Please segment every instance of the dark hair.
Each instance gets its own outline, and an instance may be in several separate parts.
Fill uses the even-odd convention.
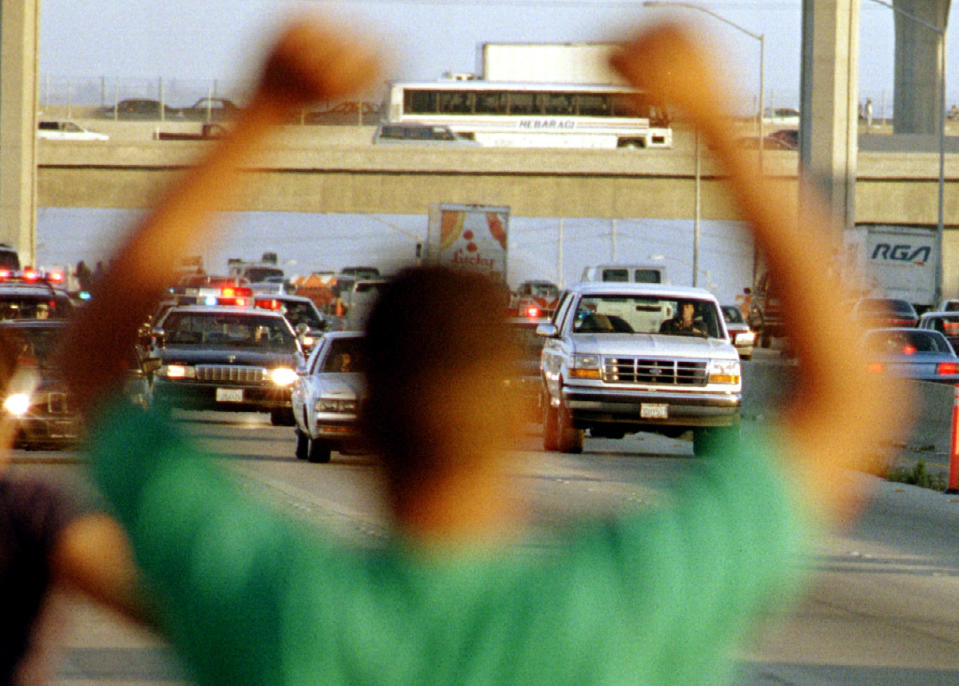
[[[434,457],[430,449],[430,408],[440,394],[469,393],[470,389],[459,386],[463,372],[472,366],[509,357],[513,344],[505,322],[505,293],[482,275],[440,267],[407,268],[391,281],[381,294],[369,316],[364,344],[367,360],[368,398],[364,406],[364,426],[367,438],[385,461],[388,471],[395,477],[412,478],[423,469],[428,469]]]

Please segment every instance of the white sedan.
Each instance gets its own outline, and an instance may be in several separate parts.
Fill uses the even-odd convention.
[[[301,371],[292,393],[292,407],[295,419],[296,445],[296,457],[315,463],[329,463],[333,449],[342,450],[358,443],[358,416],[365,389],[361,332],[328,332],[320,340],[310,355],[305,369]]]

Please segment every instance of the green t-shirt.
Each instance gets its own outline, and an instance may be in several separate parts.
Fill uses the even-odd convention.
[[[458,548],[446,555],[413,547],[396,538],[381,549],[361,549],[336,540],[253,499],[158,417],[127,409],[105,415],[91,447],[95,477],[131,536],[139,563],[160,606],[165,629],[198,684],[492,685],[521,684],[713,684],[728,681],[731,652],[760,614],[795,597],[806,529],[786,482],[756,442],[727,442],[658,509],[604,521],[590,521],[568,530],[543,553],[526,546],[497,551]]]

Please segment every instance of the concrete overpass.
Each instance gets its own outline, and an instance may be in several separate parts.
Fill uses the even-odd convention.
[[[228,210],[424,214],[433,202],[468,202],[510,205],[515,216],[692,218],[695,187],[695,162],[687,132],[676,131],[676,149],[665,151],[544,150],[371,146],[373,128],[349,127],[292,127],[279,134],[256,170],[256,189]],[[211,143],[185,141],[123,140],[112,139],[106,143],[41,141],[38,158],[38,206],[145,208],[173,176],[191,164]],[[860,151],[859,156],[855,213],[858,222],[935,226],[937,214],[938,155],[934,152]],[[736,219],[736,211],[727,201],[718,171],[703,160],[702,218]],[[792,152],[764,151],[766,175],[797,189],[798,155]],[[946,156],[946,226],[959,227],[959,147]]]

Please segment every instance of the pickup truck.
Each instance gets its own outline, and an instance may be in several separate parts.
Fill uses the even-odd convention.
[[[741,401],[741,368],[738,354],[731,342],[716,297],[702,289],[657,284],[584,282],[564,292],[551,323],[539,325],[536,333],[545,339],[540,365],[544,414],[544,449],[573,453],[582,451],[585,429],[594,437],[621,438],[629,432],[648,431],[676,437],[692,429],[694,453],[703,455],[712,428],[733,425],[739,421]]]

